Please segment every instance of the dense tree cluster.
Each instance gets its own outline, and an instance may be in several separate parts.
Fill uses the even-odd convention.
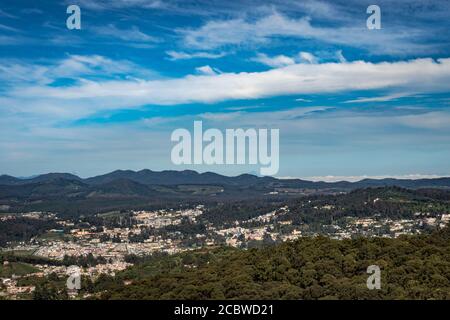
[[[17,218],[0,221],[0,247],[6,246],[8,242],[15,241],[27,241],[36,236],[50,229],[59,228],[61,227],[54,221],[50,220],[36,219],[21,217],[15,217]]]
[[[87,254],[89,255],[71,256],[65,255],[62,261],[62,264],[67,266],[76,265],[82,267],[90,267],[95,266],[99,264],[103,264],[107,263],[107,261],[104,257],[100,256],[94,257],[92,253]]]
[[[142,260],[136,260],[138,264],[114,277],[101,278],[92,285],[92,292],[100,299],[450,299],[450,230],[447,228],[427,235],[413,236],[403,236],[397,239],[377,238],[363,238],[339,241],[323,237],[303,238],[295,241],[257,249],[241,250],[229,248],[220,248],[213,250],[202,250],[170,256],[161,255]],[[369,290],[366,285],[367,269],[371,265],[378,265],[381,269],[381,290]]]
[[[26,278],[20,279],[19,282],[22,285],[34,285],[35,289],[32,294],[31,298],[34,300],[67,300],[69,297],[67,292],[66,281],[65,277],[58,277],[55,273],[51,273],[47,278],[40,278],[32,277],[28,279]]]
[[[45,265],[43,264],[50,265],[59,266],[63,265],[62,261],[52,259],[28,254],[17,254],[10,252],[3,252],[1,253],[0,254],[0,262],[2,265],[5,261],[12,262],[19,262],[29,264],[38,264]]]

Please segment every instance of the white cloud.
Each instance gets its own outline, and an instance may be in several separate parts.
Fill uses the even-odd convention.
[[[185,60],[198,58],[213,59],[217,59],[225,56],[227,54],[225,53],[217,53],[217,54],[205,52],[198,52],[190,53],[175,51],[166,51],[166,53],[169,57],[170,60]]]
[[[112,24],[108,24],[110,25],[97,27],[92,29],[99,35],[103,36],[112,37],[125,41],[136,42],[152,43],[161,42],[158,38],[148,35],[143,32],[137,27],[133,26],[129,29],[120,29]]]
[[[206,66],[197,67],[196,70],[199,74],[212,76],[220,73],[220,71],[216,69],[209,66],[210,65],[204,65]]]
[[[68,55],[67,57],[51,64],[42,62],[40,63],[31,63],[18,60],[4,59],[0,59],[0,79],[6,84],[15,84],[21,87],[33,84],[40,84],[42,85],[49,84],[58,79],[63,78],[81,79],[86,76],[105,77],[110,78],[119,75],[123,78],[140,77],[155,77],[155,73],[151,71],[142,69],[130,61],[124,60],[114,60],[98,55]]]
[[[119,107],[134,107],[146,104],[170,105],[199,102],[206,103],[238,99],[251,99],[294,94],[314,94],[376,89],[395,89],[400,92],[411,91],[418,93],[427,93],[448,91],[450,80],[450,59],[441,59],[437,61],[430,59],[418,59],[410,61],[373,63],[360,61],[343,63],[297,64],[262,72],[223,73],[214,75],[189,75],[182,78],[154,80],[121,80],[101,81],[83,80],[80,84],[64,87],[33,86],[15,88],[9,92],[8,99],[32,99],[36,105],[38,100],[42,100],[61,106],[63,102],[76,105],[87,104],[92,108],[114,109]]]
[[[238,117],[242,115],[244,113],[238,112],[231,112],[227,113],[206,113],[199,115],[199,117],[207,120],[216,121],[220,122],[234,120]]]
[[[98,0],[92,1],[94,0],[78,0],[80,7],[95,10],[105,10],[113,8],[123,8],[136,7],[148,9],[162,9],[166,7],[165,1],[157,0]],[[71,0],[66,2],[71,4]]]
[[[299,54],[300,60],[301,62],[312,63],[310,64],[317,63],[317,58],[313,55],[311,53],[305,52],[300,52]]]
[[[303,12],[311,16],[323,18],[327,20],[340,20],[345,18],[348,19],[348,10],[340,10],[339,6],[335,6],[331,3],[317,0],[304,0],[302,1],[298,1],[288,2],[289,5],[293,7],[298,7]]]
[[[49,69],[48,67],[40,65],[18,63],[17,61],[2,59],[4,60],[0,60],[0,80],[11,83],[19,82],[23,83],[23,82],[44,83],[49,83],[51,80],[46,75]]]
[[[415,115],[406,115],[399,118],[399,123],[400,123],[406,126],[418,128],[423,129],[448,129],[450,122],[450,115],[446,112],[438,111],[430,112],[425,114]]]
[[[258,53],[252,60],[266,65],[272,67],[277,68],[292,65],[298,63],[306,63],[313,64],[318,63],[318,58],[312,54],[308,52],[302,52],[304,51],[298,53],[298,55],[293,57],[289,57],[284,55],[279,55],[271,57],[267,55],[262,53]]]
[[[345,103],[354,103],[373,102],[383,102],[395,100],[400,98],[412,96],[414,94],[410,93],[394,93],[396,94],[392,94],[381,96],[363,98],[361,97],[356,99],[350,100],[345,101]]]
[[[432,45],[420,44],[411,40],[424,35],[421,31],[409,28],[407,32],[400,28],[368,33],[365,25],[357,26],[354,23],[337,27],[319,27],[312,24],[309,17],[294,19],[288,17],[276,11],[260,18],[249,20],[241,18],[235,18],[227,20],[213,20],[196,29],[178,29],[177,31],[184,36],[185,45],[191,48],[206,49],[214,49],[231,45],[260,44],[269,43],[273,37],[277,36],[319,40],[326,43],[345,45],[367,49],[376,54],[398,54],[428,52]]]
[[[252,60],[266,65],[272,67],[281,67],[295,64],[296,63],[294,59],[286,56],[284,55],[280,55],[272,57],[267,56],[266,54],[260,53],[255,57]]]

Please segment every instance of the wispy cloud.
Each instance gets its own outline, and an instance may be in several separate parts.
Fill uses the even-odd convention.
[[[22,37],[12,36],[0,35],[0,45],[17,45],[24,44],[27,39],[26,39]]]
[[[300,102],[313,102],[311,100],[302,98],[298,98],[296,99],[295,100],[295,101]]]
[[[0,24],[0,30],[8,31],[13,32],[20,32],[20,30],[16,28],[12,27],[2,24]]]
[[[25,8],[21,10],[21,13],[28,14],[42,14],[45,12],[40,9],[36,8]]]
[[[94,32],[101,36],[116,38],[125,41],[135,42],[154,43],[162,41],[156,37],[151,36],[143,32],[137,27],[133,26],[129,29],[121,29],[112,24],[105,26],[98,26],[93,28]]]
[[[1,9],[0,10],[0,16],[3,17],[9,18],[12,19],[17,19],[19,18],[15,15],[9,13]]]
[[[209,75],[211,76],[216,75],[222,73],[218,69],[210,67],[209,65],[204,65],[206,66],[197,67],[196,70],[199,74],[205,75]]]
[[[306,39],[312,39],[327,43],[346,45],[359,48],[367,49],[376,54],[395,54],[415,52],[427,52],[431,50],[431,46],[427,44],[420,44],[415,41],[416,37],[425,36],[421,31],[409,28],[407,33],[397,27],[395,30],[371,32],[364,26],[347,25],[332,27],[315,26],[309,17],[291,18],[274,10],[271,14],[255,19],[234,18],[227,20],[213,20],[196,29],[180,29],[176,30],[184,37],[185,45],[193,48],[204,49],[215,49],[231,45],[258,44],[270,43],[273,37],[288,37]]]
[[[388,62],[374,63],[359,61],[343,63],[297,64],[262,72],[223,73],[212,75],[191,75],[181,78],[154,80],[109,80],[103,81],[85,80],[74,85],[62,87],[36,86],[20,87],[10,91],[9,96],[18,99],[22,97],[51,100],[58,105],[60,101],[82,101],[91,105],[100,105],[104,108],[115,108],[119,105],[126,106],[137,106],[145,104],[171,105],[197,102],[202,103],[209,103],[228,100],[265,98],[274,96],[298,94],[317,94],[364,90],[388,89],[399,92],[412,91],[419,93],[442,92],[448,91],[448,84],[450,80],[450,59],[441,59],[437,61],[430,59],[417,59],[405,62]]]
[[[271,57],[263,53],[256,54],[258,55],[251,60],[255,61],[266,65],[272,67],[281,67],[295,64],[296,62],[293,58],[283,55],[279,55]]]
[[[291,65],[298,63],[308,63],[312,64],[314,63],[318,63],[319,59],[309,52],[305,52],[301,51],[296,56],[290,57],[283,55],[279,55],[271,57],[267,55],[262,53],[258,53],[252,60],[266,65],[272,67],[281,67]]]
[[[401,117],[399,123],[400,123],[406,126],[418,128],[423,129],[430,129],[435,130],[444,129],[448,129],[450,121],[450,116],[448,112],[438,111],[430,112],[425,114],[417,115],[405,115]]]
[[[149,9],[158,9],[166,7],[165,1],[157,0],[78,0],[79,6],[93,10],[97,10],[118,9],[134,7]],[[71,3],[71,1],[66,1],[67,3]]]
[[[223,52],[219,53],[200,52],[186,53],[188,52],[178,51],[166,51],[166,53],[169,57],[170,60],[185,60],[198,58],[211,59],[217,59],[225,56],[227,54]]]
[[[393,94],[385,95],[381,96],[367,97],[364,98],[362,97],[355,99],[345,101],[345,103],[355,103],[376,102],[383,102],[396,100],[401,98],[413,96],[415,94],[413,93],[395,93]]]
[[[116,77],[124,79],[129,79],[135,77],[155,77],[156,73],[149,70],[143,70],[133,63],[126,60],[114,60],[98,55],[90,55],[86,56],[80,55],[68,55],[67,57],[50,63],[43,61],[40,63],[34,63],[26,62],[14,59],[0,59],[0,80],[10,87],[15,86],[22,87],[39,84],[44,86],[50,84],[59,79],[64,78],[70,78],[75,80],[79,80],[91,76],[98,79],[106,77],[109,79]]]

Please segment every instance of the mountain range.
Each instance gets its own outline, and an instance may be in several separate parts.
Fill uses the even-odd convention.
[[[135,171],[127,170],[118,170],[110,173],[84,179],[70,173],[50,173],[27,178],[20,178],[4,175],[0,176],[0,211],[12,212],[48,211],[74,215],[91,214],[113,210],[124,210],[155,207],[186,205],[190,203],[199,203],[233,201],[278,201],[285,197],[293,197],[305,195],[346,193],[356,189],[372,187],[398,187],[410,189],[426,189],[431,188],[450,189],[450,178],[410,180],[402,179],[366,179],[356,182],[315,182],[298,179],[281,179],[244,174],[233,177],[225,176],[210,172],[200,173],[191,170],[179,171],[163,171],[159,172],[148,170]]]
[[[30,178],[19,178],[7,175],[0,175],[0,185],[9,186],[14,186],[52,182],[60,180],[75,181],[91,186],[98,186],[120,181],[127,181],[149,186],[205,185],[232,186],[240,187],[259,186],[283,188],[326,189],[353,189],[370,187],[395,186],[414,189],[417,188],[450,188],[450,177],[426,179],[397,179],[393,178],[379,179],[365,179],[355,182],[342,181],[336,182],[316,182],[299,179],[279,179],[271,177],[260,177],[250,174],[246,174],[230,177],[211,172],[200,173],[191,170],[177,171],[170,170],[160,171],[154,171],[147,169],[139,171],[125,170],[118,170],[105,174],[84,179],[69,173],[51,173],[34,176]]]

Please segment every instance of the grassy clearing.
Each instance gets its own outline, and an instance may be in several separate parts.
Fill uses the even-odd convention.
[[[8,264],[0,266],[0,276],[3,277],[10,277],[13,275],[21,276],[37,272],[40,270],[29,264],[18,262],[12,262]]]

